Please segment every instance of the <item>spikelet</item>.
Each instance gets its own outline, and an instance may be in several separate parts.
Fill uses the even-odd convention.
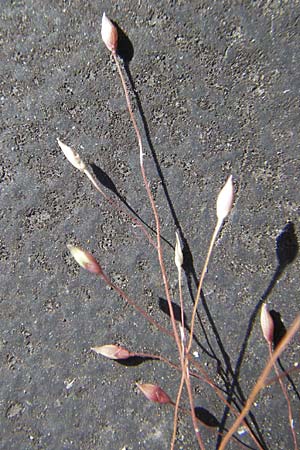
[[[217,213],[217,217],[219,221],[223,221],[228,215],[232,207],[234,196],[234,191],[232,179],[232,175],[230,175],[225,184],[219,193],[217,200],[216,209]]]
[[[111,53],[116,53],[118,42],[118,34],[117,29],[116,27],[106,15],[107,14],[103,13],[101,31],[101,35],[102,39],[109,51],[113,52]]]
[[[102,270],[99,264],[93,256],[88,252],[78,247],[67,244],[67,246],[71,254],[77,263],[82,267],[92,273],[98,274],[102,274]]]
[[[93,347],[90,349],[96,352],[96,353],[108,358],[111,359],[117,360],[122,359],[127,359],[130,357],[130,353],[126,348],[112,344],[107,345]]]

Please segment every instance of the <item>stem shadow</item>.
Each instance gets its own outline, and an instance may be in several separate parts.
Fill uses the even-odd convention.
[[[150,231],[156,236],[156,230],[153,229],[149,224],[145,222],[126,200],[123,196],[121,196],[113,180],[109,177],[107,173],[105,172],[98,166],[93,163],[90,164],[95,176],[101,185],[102,185],[106,188],[112,192],[126,207],[132,214],[134,216]],[[171,243],[165,238],[161,235],[161,239],[166,243],[171,246]]]

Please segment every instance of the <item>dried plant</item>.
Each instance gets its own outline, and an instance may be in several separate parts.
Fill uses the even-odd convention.
[[[180,236],[176,232],[175,241],[175,264],[178,274],[178,285],[181,316],[178,324],[175,318],[169,281],[166,270],[162,243],[160,219],[151,190],[144,165],[144,153],[141,135],[133,110],[127,86],[117,54],[118,46],[118,29],[107,16],[103,13],[101,35],[104,43],[111,54],[121,81],[131,122],[135,132],[139,151],[139,158],[141,173],[144,185],[155,220],[155,233],[150,233],[143,223],[117,201],[104,192],[93,173],[75,150],[58,140],[58,144],[66,157],[72,165],[86,176],[97,190],[115,210],[125,213],[132,223],[140,228],[151,245],[156,249],[159,266],[162,278],[169,311],[171,330],[167,329],[151,316],[132,298],[109,278],[97,260],[87,251],[72,245],[68,245],[71,254],[79,265],[93,274],[97,275],[125,301],[129,304],[163,335],[167,336],[174,341],[178,352],[178,361],[174,363],[162,355],[142,352],[133,352],[121,346],[110,344],[92,347],[91,350],[104,357],[115,360],[124,360],[134,357],[139,357],[155,359],[162,361],[170,368],[179,372],[180,378],[176,400],[172,400],[166,392],[158,385],[149,383],[137,383],[138,388],[148,400],[161,404],[170,404],[174,409],[174,421],[173,434],[170,441],[170,449],[175,449],[178,417],[178,411],[190,415],[199,449],[205,449],[201,431],[202,423],[197,416],[194,399],[192,379],[200,383],[207,383],[236,418],[229,430],[218,431],[219,439],[218,449],[224,450],[230,440],[235,439],[240,446],[246,447],[236,432],[241,424],[246,429],[256,448],[263,449],[263,444],[253,430],[247,418],[249,412],[254,401],[259,393],[268,383],[268,377],[273,367],[276,372],[276,381],[279,382],[287,402],[289,421],[294,443],[294,448],[298,449],[291,406],[283,378],[286,374],[280,374],[276,363],[279,357],[299,329],[300,325],[300,314],[296,319],[278,345],[273,350],[274,324],[265,302],[261,308],[261,327],[269,349],[269,358],[261,374],[254,384],[251,392],[243,407],[239,408],[227,400],[224,392],[210,377],[208,373],[191,352],[194,339],[194,328],[204,280],[215,243],[221,229],[232,208],[234,200],[234,186],[231,174],[216,198],[216,224],[208,248],[207,254],[198,284],[189,329],[185,325],[185,304],[182,289],[182,276],[184,259]],[[189,411],[180,405],[184,388],[187,394],[189,402]]]

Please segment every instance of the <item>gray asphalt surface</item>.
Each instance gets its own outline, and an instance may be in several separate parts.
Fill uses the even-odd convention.
[[[175,400],[180,376],[155,360],[127,366],[103,359],[89,350],[92,346],[118,342],[133,351],[159,352],[176,362],[176,350],[172,340],[162,336],[100,280],[79,268],[67,252],[66,243],[78,244],[92,251],[110,277],[165,327],[169,323],[165,308],[165,297],[155,252],[138,229],[103,200],[82,175],[66,162],[57,144],[57,137],[77,149],[93,168],[106,192],[141,218],[151,228],[154,223],[140,175],[138,151],[115,66],[99,35],[103,11],[123,29],[122,48],[127,60],[122,64],[143,136],[146,170],[162,222],[163,246],[174,302],[178,304],[178,284],[173,258],[174,230],[179,229],[185,244],[186,273],[183,278],[186,317],[190,319],[196,276],[202,267],[215,219],[215,198],[229,174],[233,174],[236,193],[234,209],[219,237],[206,278],[196,326],[193,351],[233,405],[242,406],[265,364],[269,352],[259,326],[259,308],[265,300],[277,321],[277,333],[289,327],[299,310],[299,172],[299,1],[122,1],[2,0],[0,15],[0,100],[1,104],[0,165],[0,448],[4,450],[168,450],[174,421],[172,408],[150,404],[136,389],[135,382],[158,383]],[[266,388],[253,405],[250,425],[265,450],[294,449],[285,400],[277,382]],[[233,419],[209,385],[194,381],[195,402],[203,421],[217,426],[201,430],[206,450],[218,448],[218,432],[228,429]],[[189,418],[180,415],[177,449],[192,450],[197,448]],[[294,371],[286,381],[295,417],[295,428],[299,436],[299,373]],[[281,369],[291,369],[299,360],[299,335],[281,357]],[[251,448],[256,448],[247,434],[240,430],[239,438]],[[241,448],[237,441],[231,441],[229,449]]]

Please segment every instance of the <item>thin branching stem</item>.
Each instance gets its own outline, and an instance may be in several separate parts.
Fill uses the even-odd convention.
[[[193,424],[197,440],[201,449],[204,450],[204,447],[197,424],[194,409],[194,404],[192,392],[188,370],[186,370],[186,364],[183,364],[181,341],[179,337],[173,310],[168,279],[163,257],[163,252],[161,244],[161,235],[160,220],[146,174],[143,161],[143,147],[141,135],[134,115],[127,87],[116,53],[113,50],[112,54],[120,77],[126,100],[129,115],[135,131],[138,143],[140,160],[140,166],[143,180],[145,187],[151,206],[155,220],[156,225],[157,247],[157,253],[161,272],[165,289],[165,292],[168,304],[172,328],[174,336],[177,346],[184,373],[190,404]]]
[[[117,69],[122,85],[130,118],[135,131],[136,137],[138,142],[140,161],[140,165],[142,176],[146,190],[151,206],[154,216],[156,225],[157,243],[157,251],[164,284],[165,288],[166,295],[168,303],[172,327],[173,331],[179,351],[180,351],[180,342],[177,329],[173,310],[172,306],[168,281],[164,264],[161,243],[160,222],[155,203],[150,189],[143,162],[143,155],[144,157],[142,139],[133,111],[128,91],[124,77],[117,57],[116,52],[112,52],[112,53]]]
[[[164,264],[161,243],[160,222],[156,207],[149,185],[148,179],[147,179],[143,162],[143,147],[141,135],[134,115],[128,91],[124,77],[117,57],[115,52],[112,52],[113,56],[121,81],[123,89],[130,118],[134,128],[136,135],[138,143],[140,159],[140,164],[142,176],[146,190],[151,206],[154,216],[156,225],[157,243],[157,252],[163,279],[168,303],[172,327],[173,331],[179,351],[181,347],[172,306],[168,281]]]
[[[198,362],[194,360],[189,353],[188,357],[191,363],[197,368],[201,375],[198,374],[190,370],[190,375],[199,378],[204,381],[212,387],[216,394],[220,399],[229,409],[236,417],[239,417],[240,413],[237,409],[233,407],[231,403],[227,401],[226,397],[223,394],[222,389],[213,382],[210,378],[208,374]],[[244,418],[243,420],[243,424],[247,430],[249,434],[257,446],[259,450],[263,450],[263,448],[255,435],[248,424]]]
[[[178,411],[184,411],[186,414],[186,410],[179,406],[182,393],[182,388],[185,380],[184,378],[184,374],[181,367],[180,367],[161,355],[141,352],[130,352],[130,357],[142,357],[160,360],[165,363],[169,366],[176,370],[181,372],[182,374],[179,388],[176,401],[174,404],[175,409],[174,414],[174,422],[173,433],[172,440],[174,446],[175,444],[176,434],[177,428],[176,424],[177,424]],[[191,359],[191,355],[189,355],[190,360],[197,368],[202,375],[196,372],[190,370],[189,372],[190,376],[192,376],[200,380],[205,382],[212,387],[216,394],[220,399],[230,410],[237,418],[239,416],[240,412],[232,406],[232,404],[228,402],[222,392],[221,388],[216,385],[210,378],[206,371],[202,368],[200,364],[194,360]],[[258,450],[263,450],[263,448],[251,429],[245,420],[242,422],[245,427],[250,435],[257,446]],[[190,410],[189,412],[190,416],[191,414]]]
[[[287,369],[281,372],[280,375],[269,379],[265,381],[264,386],[265,387],[275,383],[280,379],[286,378],[289,375],[294,372],[299,372],[300,370],[298,363],[296,363],[296,366],[289,369]]]
[[[168,330],[164,327],[161,325],[154,319],[142,308],[132,299],[118,286],[114,284],[106,274],[102,271],[99,275],[105,282],[105,283],[113,289],[129,304],[137,311],[149,322],[162,332],[167,335],[171,337],[174,337],[172,332]]]
[[[201,420],[197,417],[194,402],[194,395],[190,378],[194,377],[209,384],[218,396],[237,418],[227,432],[225,427],[222,432],[217,432],[222,439],[218,450],[224,450],[231,439],[235,439],[239,445],[245,446],[235,434],[239,426],[243,423],[259,449],[263,448],[245,419],[250,410],[253,403],[260,392],[267,384],[274,381],[266,380],[273,366],[277,375],[275,381],[279,381],[284,396],[287,402],[289,422],[294,442],[294,450],[299,450],[294,425],[291,404],[283,378],[288,372],[280,373],[277,364],[278,358],[300,328],[300,313],[296,318],[284,337],[274,351],[270,342],[268,342],[269,352],[269,357],[264,369],[260,374],[246,402],[241,407],[236,400],[231,403],[225,398],[226,389],[222,389],[213,382],[209,375],[191,354],[197,310],[201,295],[204,280],[212,253],[217,237],[232,206],[234,190],[231,175],[228,179],[217,200],[217,222],[210,241],[209,246],[202,271],[200,275],[193,307],[192,315],[188,338],[186,339],[185,325],[184,304],[182,289],[182,271],[175,259],[178,270],[178,286],[181,314],[179,334],[172,304],[170,285],[164,260],[160,219],[144,166],[144,154],[142,138],[133,110],[129,93],[120,63],[117,56],[117,29],[104,13],[102,24],[102,37],[107,47],[111,51],[123,89],[129,114],[138,141],[140,167],[143,181],[155,220],[155,230],[153,230],[135,214],[131,207],[127,205],[132,214],[118,202],[104,192],[93,173],[80,158],[78,154],[57,139],[59,144],[68,160],[78,169],[86,175],[96,189],[115,210],[125,213],[133,225],[140,228],[149,242],[156,250],[169,310],[172,332],[164,327],[152,317],[106,275],[91,254],[88,261],[92,267],[87,267],[82,263],[78,263],[91,272],[96,273],[126,302],[162,333],[172,338],[175,342],[178,349],[180,364],[177,365],[163,356],[144,352],[130,352],[126,349],[113,345],[107,346],[111,352],[117,350],[123,351],[124,359],[128,357],[136,357],[156,359],[165,363],[170,367],[179,371],[181,376],[175,403],[164,393],[167,398],[167,402],[174,407],[173,431],[170,450],[174,450],[176,439],[179,410],[191,416],[197,441],[200,449],[205,450],[199,427]],[[183,408],[180,404],[184,386],[186,386],[190,409]],[[152,237],[148,230],[156,232],[156,240]],[[108,348],[105,356],[109,355]]]
[[[142,352],[130,352],[130,357],[141,357],[155,359],[159,360],[176,370],[181,371],[182,375],[176,402],[174,405],[175,409],[174,416],[174,426],[172,440],[176,439],[176,435],[178,411],[182,409],[179,405],[181,396],[182,389],[181,385],[185,382],[185,375],[181,365],[180,367],[161,355]],[[103,278],[106,284],[114,290],[129,304],[141,314],[144,318],[161,331],[174,339],[174,337],[172,333],[163,327],[148,315],[148,313],[144,310],[120,288],[112,282],[106,274],[103,272],[98,275]],[[192,363],[199,371],[203,375],[199,375],[197,372],[189,371],[190,376],[192,376],[206,382],[208,384],[213,388],[216,394],[229,408],[234,415],[238,417],[239,413],[226,399],[222,393],[220,388],[211,380],[206,372],[196,360],[189,354],[189,358]],[[262,448],[255,436],[245,421],[243,420],[244,425],[260,450],[262,450]],[[192,416],[191,410],[190,415]]]
[[[242,448],[245,448],[249,450],[249,445],[245,444],[242,443],[237,437],[233,436],[233,437],[238,445]],[[181,406],[179,406],[179,411],[186,415],[192,416],[191,415],[191,411]],[[197,417],[197,422],[201,423],[201,425],[211,430],[212,428],[211,426],[202,421],[198,418]],[[218,431],[216,434],[221,437],[223,436],[223,432]],[[264,450],[260,445],[258,446],[259,450]],[[172,404],[174,406],[175,406],[173,402]]]
[[[280,373],[277,365],[277,361],[275,361],[273,366],[276,374],[282,391],[287,403],[288,413],[289,422],[293,439],[294,446],[294,450],[298,450],[298,446],[296,434],[294,426],[294,422],[291,404],[287,391],[287,390],[283,381],[280,377]],[[273,353],[272,344],[271,342],[268,342],[269,355],[271,359]]]
[[[191,322],[190,330],[190,334],[189,341],[187,347],[187,354],[190,352],[192,344],[194,331],[195,319],[198,305],[201,294],[204,278],[206,274],[209,262],[215,242],[218,234],[223,224],[223,221],[218,221],[215,228],[212,236],[207,254],[203,268],[201,274],[198,286],[197,293],[195,298],[194,305]]]
[[[245,417],[248,413],[255,399],[261,390],[264,386],[266,380],[274,364],[289,343],[300,327],[300,313],[294,321],[292,325],[282,339],[277,347],[272,354],[267,363],[265,367],[253,388],[249,396],[243,409],[238,417],[224,437],[220,445],[219,450],[224,450],[232,436],[236,431]]]
[[[178,390],[176,401],[174,407],[174,411],[173,428],[173,432],[170,446],[170,450],[174,450],[174,448],[176,440],[177,429],[178,419],[178,413],[180,406],[180,402],[183,388],[185,381],[184,372],[182,372],[180,383]]]
[[[178,270],[178,286],[180,303],[181,317],[181,325],[182,341],[183,351],[185,351],[185,329],[184,310],[184,306],[182,288],[182,271],[180,267]]]
[[[200,430],[197,422],[198,422],[195,412],[194,398],[190,381],[190,376],[188,364],[188,359],[184,359],[186,360],[183,363],[183,368],[184,372],[185,382],[188,394],[192,419],[193,424],[195,433],[199,446],[201,450],[205,450],[204,444],[201,437],[200,432]]]
[[[170,446],[170,450],[174,450],[174,446],[176,441],[176,437],[178,420],[178,414],[183,388],[185,381],[185,372],[186,371],[182,370],[184,366],[185,344],[184,311],[184,307],[182,289],[182,271],[180,265],[178,268],[178,284],[180,304],[181,314],[181,342],[182,346],[181,361],[181,367],[182,373],[175,404],[174,414],[173,427],[173,432]]]
[[[238,418],[240,413],[233,408],[231,404],[229,404],[221,392],[221,391],[210,379],[206,373],[200,365],[195,360],[191,358],[190,352],[192,344],[194,330],[195,320],[197,309],[201,295],[202,288],[204,279],[207,272],[208,265],[211,257],[212,251],[216,241],[216,239],[223,225],[223,220],[218,220],[213,233],[203,268],[200,277],[197,291],[195,299],[191,322],[190,333],[189,341],[186,350],[186,356],[187,360],[192,361],[198,369],[200,369],[202,374],[204,377],[206,382],[212,386],[216,393]],[[254,434],[251,430],[247,423],[243,420],[242,422],[246,427],[249,433],[254,441],[258,446],[258,448],[262,448],[260,444]],[[189,365],[187,365],[187,370],[189,373]]]

